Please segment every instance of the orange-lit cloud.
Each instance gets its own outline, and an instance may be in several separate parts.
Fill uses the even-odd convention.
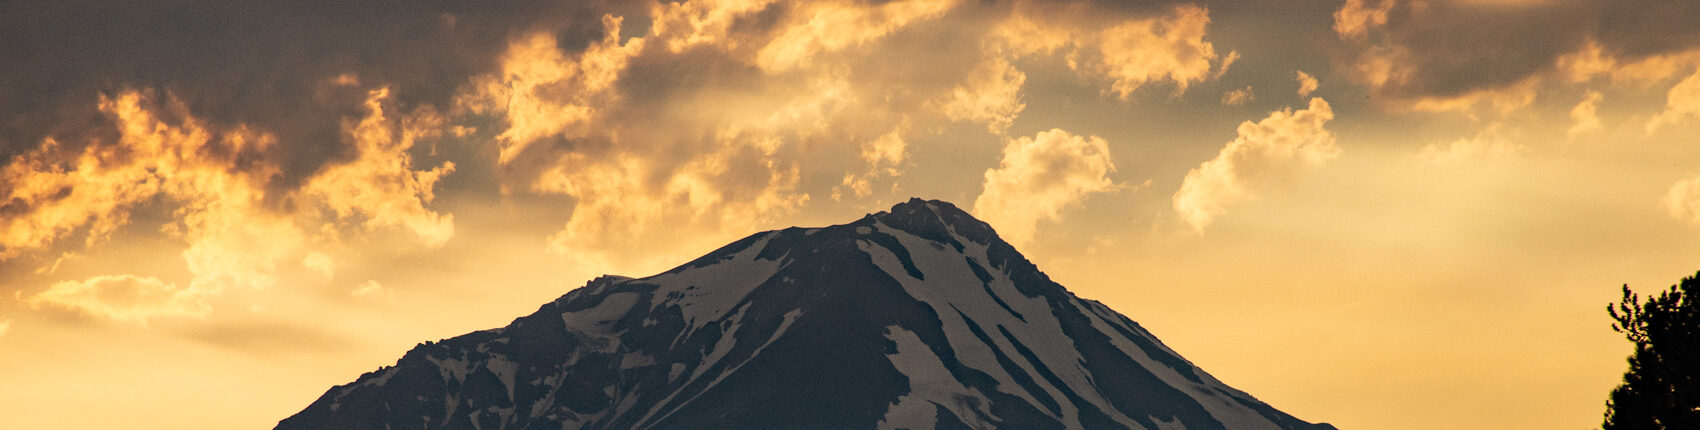
[[[329,277],[335,274],[338,264],[333,258],[326,254],[317,252],[308,252],[302,259],[301,263],[304,268],[324,276]]]
[[[1570,110],[1570,115],[1573,125],[1566,131],[1566,135],[1571,139],[1589,132],[1600,130],[1603,126],[1598,115],[1598,105],[1604,96],[1598,91],[1588,91],[1580,102]]]
[[[260,219],[241,220],[264,200],[263,179],[277,170],[261,165],[237,166],[239,156],[269,145],[269,138],[244,129],[229,131],[219,141],[178,104],[154,102],[135,92],[128,92],[102,101],[101,109],[115,122],[120,133],[115,146],[89,145],[72,160],[55,160],[54,141],[18,159],[6,168],[6,182],[14,185],[8,199],[15,215],[5,218],[7,250],[43,246],[87,225],[90,246],[128,221],[130,210],[161,195],[183,205],[177,212],[187,230],[173,229],[197,244],[184,254],[194,269],[207,270],[230,265],[232,258],[208,251],[208,228],[244,229],[264,227]],[[184,120],[178,124],[166,123],[156,115],[154,105]]]
[[[15,157],[0,175],[7,191],[5,217],[0,222],[4,236],[0,236],[0,258],[14,257],[23,250],[42,247],[85,226],[89,227],[87,243],[93,244],[128,222],[128,210],[162,193],[199,194],[198,184],[164,184],[165,179],[182,174],[187,177],[206,178],[209,170],[219,169],[219,160],[204,160],[198,155],[208,153],[236,154],[244,150],[242,146],[267,144],[263,137],[237,134],[230,140],[237,147],[205,152],[212,135],[195,123],[176,125],[161,123],[145,108],[140,93],[129,92],[118,97],[102,99],[100,110],[120,126],[120,144],[115,147],[88,145],[79,153],[61,153],[58,140],[48,139],[37,150]]]
[[[272,136],[245,127],[226,131],[213,131],[176,101],[130,91],[102,101],[101,109],[115,125],[119,138],[110,144],[90,144],[69,159],[56,152],[52,139],[37,151],[21,156],[5,168],[5,183],[14,184],[7,199],[14,215],[3,218],[7,255],[14,256],[18,250],[43,247],[82,228],[87,232],[89,247],[128,222],[132,210],[157,201],[174,205],[173,218],[161,230],[186,242],[181,254],[190,278],[181,284],[133,274],[100,275],[79,281],[62,281],[31,297],[32,303],[57,305],[84,310],[92,315],[137,322],[159,316],[204,315],[207,299],[230,287],[258,289],[274,286],[279,263],[296,259],[313,240],[336,240],[335,227],[325,231],[313,222],[320,207],[365,228],[398,227],[416,232],[430,244],[439,244],[453,234],[451,221],[422,207],[431,197],[431,186],[451,165],[428,171],[413,171],[406,151],[416,136],[420,120],[389,121],[383,116],[383,91],[371,95],[369,116],[346,130],[361,152],[353,161],[328,167],[299,191],[300,215],[273,205],[267,181],[281,170],[256,156],[274,145]],[[329,264],[320,257],[307,263],[329,274]],[[101,304],[102,300],[119,300],[123,303]]]
[[[1693,74],[1683,80],[1668,91],[1666,104],[1662,113],[1647,123],[1646,130],[1648,134],[1656,133],[1660,128],[1678,123],[1693,118],[1700,117],[1700,70],[1696,70]]]
[[[638,38],[623,46],[618,39],[621,19],[604,17],[604,25],[609,26],[605,38],[595,42],[576,58],[570,59],[557,48],[559,41],[549,33],[537,33],[517,41],[509,47],[503,58],[501,76],[478,77],[477,93],[463,98],[461,103],[476,112],[499,111],[506,120],[506,128],[497,138],[500,148],[498,162],[508,164],[534,143],[551,136],[580,137],[590,133],[600,106],[612,105],[619,97],[612,90],[612,84],[630,56],[643,47],[644,41]]]
[[[1096,136],[1078,136],[1059,129],[1052,129],[1030,137],[1022,137],[1010,140],[1004,149],[999,166],[985,171],[982,194],[974,201],[973,212],[999,230],[1001,236],[1016,245],[1032,242],[1039,221],[1059,221],[1063,210],[1076,205],[1091,194],[1115,190],[1116,186],[1107,176],[1115,169],[1106,141]]]
[[[1173,207],[1193,230],[1201,232],[1230,206],[1255,197],[1257,188],[1267,186],[1266,182],[1278,180],[1300,167],[1319,165],[1338,156],[1340,150],[1336,147],[1334,134],[1325,128],[1326,123],[1334,118],[1331,106],[1321,98],[1311,98],[1307,108],[1296,111],[1283,109],[1256,123],[1244,122],[1238,128],[1239,136],[1224,147],[1214,159],[1205,162],[1188,173],[1180,189],[1173,195]]]
[[[63,252],[50,264],[37,268],[34,273],[40,275],[51,275],[58,271],[64,264],[78,260],[83,258],[83,255],[75,252]]]
[[[745,45],[742,37],[736,34],[733,27],[739,19],[762,11],[778,2],[770,0],[724,0],[720,1],[693,1],[655,4],[650,11],[652,22],[649,40],[662,44],[671,52],[681,52],[695,46],[706,45]],[[756,42],[757,46],[766,46]]]
[[[772,100],[779,108],[754,118],[728,100],[691,100],[709,94],[665,94],[689,109],[647,113],[661,118],[610,115],[606,111],[631,110],[631,105],[657,101],[623,99],[620,90],[649,83],[627,83],[616,78],[630,71],[632,61],[679,61],[669,47],[712,46],[720,40],[711,33],[677,37],[669,44],[651,47],[648,37],[619,41],[620,19],[604,17],[609,32],[575,59],[560,53],[552,36],[538,33],[515,44],[507,55],[503,76],[484,79],[482,93],[469,104],[504,115],[510,127],[498,137],[501,159],[513,176],[509,184],[521,191],[571,195],[576,201],[564,228],[548,240],[549,248],[587,265],[617,268],[630,266],[623,256],[633,256],[637,245],[653,238],[675,236],[677,231],[657,231],[654,226],[715,230],[744,230],[809,198],[794,191],[799,171],[785,155],[785,133],[800,122],[806,125],[820,120],[822,105],[842,97],[841,82],[829,79],[801,83],[821,91],[798,92],[787,100]],[[652,30],[704,31],[702,25],[678,26],[664,16]],[[662,12],[686,13],[690,10],[671,6]],[[657,119],[672,126],[655,128]],[[667,40],[669,35],[652,35],[657,40]]]
[[[903,136],[904,126],[892,131],[864,144],[861,150],[861,159],[868,164],[868,171],[861,173],[846,173],[841,183],[841,188],[835,188],[832,196],[835,201],[843,198],[843,190],[848,189],[854,197],[865,197],[873,193],[871,182],[883,176],[895,177],[901,174],[899,167],[905,159],[908,145]]]
[[[386,117],[384,105],[389,90],[377,90],[370,93],[366,106],[369,112],[366,117],[346,128],[345,134],[351,137],[359,154],[354,160],[330,166],[310,180],[303,191],[304,195],[317,201],[343,219],[363,217],[363,225],[369,229],[382,227],[406,229],[419,236],[430,246],[440,246],[454,235],[453,215],[440,214],[424,207],[434,199],[434,186],[443,176],[455,170],[452,161],[428,170],[415,170],[408,152],[419,138],[439,135],[444,126],[441,119],[431,112],[420,112],[400,119]]]
[[[1026,107],[1020,100],[1020,91],[1026,80],[1026,75],[1002,57],[993,57],[978,65],[970,72],[966,81],[952,89],[948,99],[941,108],[943,115],[952,120],[985,123],[989,131],[1000,135]]]
[[[1216,57],[1212,44],[1202,41],[1209,21],[1207,10],[1195,7],[1178,7],[1172,15],[1163,19],[1118,26],[1104,31],[1098,44],[1101,56],[1100,72],[1112,79],[1111,90],[1124,99],[1145,83],[1164,78],[1174,81],[1180,91],[1184,91],[1191,82],[1199,81],[1209,74],[1210,62]]]
[[[809,62],[817,55],[828,54],[864,44],[887,35],[918,20],[935,18],[956,5],[956,0],[903,0],[874,4],[826,1],[799,3],[787,14],[778,35],[756,53],[756,64],[769,73],[787,71]]]
[[[1672,185],[1662,202],[1669,215],[1679,220],[1700,226],[1700,175],[1696,177],[1680,181]]]
[[[1166,80],[1176,85],[1177,93],[1211,76],[1212,62],[1218,58],[1212,43],[1203,40],[1210,20],[1207,9],[1193,5],[1178,5],[1162,16],[1128,20],[1108,27],[1096,25],[1090,11],[1066,8],[1055,10],[1032,6],[1007,22],[999,29],[1000,40],[1009,51],[1022,55],[1062,55],[1070,68],[1080,73],[1110,81],[1106,91],[1126,100],[1140,87],[1149,83]]]
[[[1240,53],[1236,50],[1231,50],[1228,55],[1224,56],[1221,60],[1220,64],[1212,76],[1213,79],[1219,79],[1229,71],[1230,69],[1241,57]]]
[[[1347,0],[1334,14],[1334,31],[1343,37],[1354,39],[1364,39],[1371,28],[1386,25],[1388,18],[1388,14],[1397,0],[1374,0],[1373,6],[1365,0]]]
[[[550,250],[590,266],[655,268],[637,261],[658,259],[657,242],[674,249],[694,249],[674,238],[701,238],[701,246],[759,226],[792,212],[810,200],[859,201],[896,190],[916,141],[937,135],[949,123],[983,124],[990,140],[998,142],[1026,108],[1021,94],[1028,76],[1016,64],[1050,62],[1102,83],[1104,92],[1126,100],[1141,86],[1166,81],[1179,91],[1211,77],[1215,50],[1204,38],[1210,17],[1202,6],[1174,6],[1097,29],[1089,24],[1106,20],[1089,5],[1060,13],[1023,4],[1010,8],[949,1],[917,0],[872,5],[843,2],[793,4],[735,1],[669,3],[653,6],[648,31],[622,39],[623,18],[603,15],[603,35],[575,53],[563,49],[552,33],[519,36],[502,57],[501,73],[475,78],[474,90],[459,100],[467,111],[498,117],[506,126],[496,137],[503,188],[511,193],[559,194],[572,197],[572,213],[546,243]],[[953,51],[949,60],[930,59],[907,38],[918,32],[945,30],[970,49]],[[833,178],[830,193],[804,190],[806,172]],[[829,152],[851,156],[828,164],[814,157]],[[764,13],[759,25],[733,24]],[[934,83],[926,86],[900,85],[914,80]]]
[[[1483,105],[1505,113],[1530,105],[1541,88],[1563,82],[1584,82],[1603,75],[1615,82],[1654,82],[1691,69],[1700,46],[1692,22],[1700,16],[1700,10],[1658,2],[1579,2],[1349,0],[1335,11],[1333,31],[1348,50],[1343,70],[1351,80],[1366,86],[1381,104],[1398,109],[1464,111]]]
[[[1299,83],[1299,87],[1297,90],[1297,94],[1302,97],[1308,97],[1312,91],[1313,92],[1319,88],[1319,84],[1317,79],[1309,74],[1301,70],[1296,72],[1296,79]]]
[[[28,301],[31,305],[56,307],[78,311],[93,316],[120,321],[145,323],[148,319],[166,316],[202,316],[211,310],[205,293],[191,288],[185,288],[153,278],[128,275],[98,276],[80,281],[62,281],[54,284],[45,291],[31,297]]]
[[[355,288],[350,292],[350,296],[357,297],[376,296],[386,294],[388,291],[382,284],[374,280],[368,280]]]
[[[1243,88],[1227,91],[1222,97],[1221,104],[1225,106],[1241,106],[1255,99],[1255,95],[1251,86],[1249,85]]]
[[[1574,52],[1559,57],[1556,64],[1557,70],[1563,78],[1571,82],[1587,82],[1602,77],[1613,83],[1650,83],[1662,81],[1685,72],[1700,63],[1700,50],[1694,49],[1679,50],[1643,56],[1630,56],[1617,53],[1596,40],[1590,39]]]
[[[1447,164],[1483,160],[1498,160],[1513,157],[1523,152],[1526,148],[1509,137],[1500,124],[1494,124],[1486,127],[1472,137],[1457,139],[1444,144],[1438,143],[1427,145],[1419,155],[1422,160],[1442,164]]]

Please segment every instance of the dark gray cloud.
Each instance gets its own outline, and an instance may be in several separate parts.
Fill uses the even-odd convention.
[[[1594,1],[1598,18],[1591,32],[1607,47],[1628,58],[1639,58],[1672,52],[1700,48],[1700,2],[1688,1],[1630,0],[1626,1]]]
[[[1397,99],[1458,97],[1475,91],[1503,88],[1556,69],[1562,57],[1583,50],[1590,41],[1597,42],[1605,55],[1627,62],[1700,48],[1700,3],[1647,0],[1617,1],[1589,1],[1530,4],[1446,1],[1424,2],[1396,1],[1386,12],[1386,25],[1371,26],[1365,38],[1354,42],[1349,36],[1341,58],[1350,68],[1396,52],[1393,73],[1400,75],[1373,89],[1382,96]],[[1360,82],[1373,83],[1375,79],[1360,70],[1356,75]],[[1371,10],[1379,2],[1366,0]]]
[[[339,130],[344,120],[366,113],[362,104],[366,90],[389,86],[391,98],[403,112],[426,106],[445,109],[470,76],[491,72],[511,37],[533,31],[554,31],[563,49],[576,50],[602,35],[600,2],[529,0],[493,2],[445,1],[196,1],[190,0],[97,2],[24,0],[0,3],[0,93],[0,157],[10,157],[33,149],[46,137],[54,136],[71,151],[89,142],[110,141],[116,136],[96,108],[99,97],[130,89],[168,94],[184,103],[190,113],[218,130],[242,124],[276,134],[280,145],[260,156],[285,169],[272,186],[291,187],[325,164],[353,155]],[[345,74],[358,77],[359,85],[345,88],[325,83]]]

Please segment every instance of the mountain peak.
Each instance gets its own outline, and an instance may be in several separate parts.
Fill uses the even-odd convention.
[[[872,214],[863,219],[872,219],[927,239],[945,242],[951,233],[983,245],[988,245],[1001,240],[990,225],[976,218],[949,202],[940,200],[925,200],[918,198],[912,198],[905,202],[894,205],[890,210]]]
[[[602,276],[504,327],[418,345],[395,363],[328,391],[305,410],[279,423],[279,429],[360,428],[488,428],[661,429],[730,428],[1075,428],[1332,430],[1332,426],[1305,423],[1218,381],[1171,350],[1135,322],[1098,302],[1081,299],[1048,278],[987,225],[946,201],[912,199],[851,223],[821,228],[792,228],[753,234],[667,272],[643,278]]]

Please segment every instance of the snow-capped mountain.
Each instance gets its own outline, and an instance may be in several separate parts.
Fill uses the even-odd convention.
[[[1171,350],[1136,323],[1100,303],[1079,298],[1052,281],[985,224],[946,202],[914,200],[848,224],[821,228],[791,228],[752,235],[667,272],[646,278],[600,277],[506,326],[416,346],[397,362],[330,390],[306,409],[278,424],[280,429],[745,429],[768,428],[807,429],[1062,429],[1333,429],[1331,425],[1305,423],[1217,380]]]

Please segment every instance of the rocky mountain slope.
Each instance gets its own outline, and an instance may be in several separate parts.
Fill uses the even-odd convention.
[[[950,429],[971,428],[1046,429],[1333,429],[1328,425],[1303,422],[1220,382],[1167,347],[1133,321],[1095,301],[1081,299],[1055,283],[982,222],[946,202],[913,200],[848,224],[819,228],[793,228],[754,234],[669,271],[642,279],[602,276],[504,327],[418,345],[396,363],[331,389],[303,411],[279,423],[279,429],[759,429]]]

